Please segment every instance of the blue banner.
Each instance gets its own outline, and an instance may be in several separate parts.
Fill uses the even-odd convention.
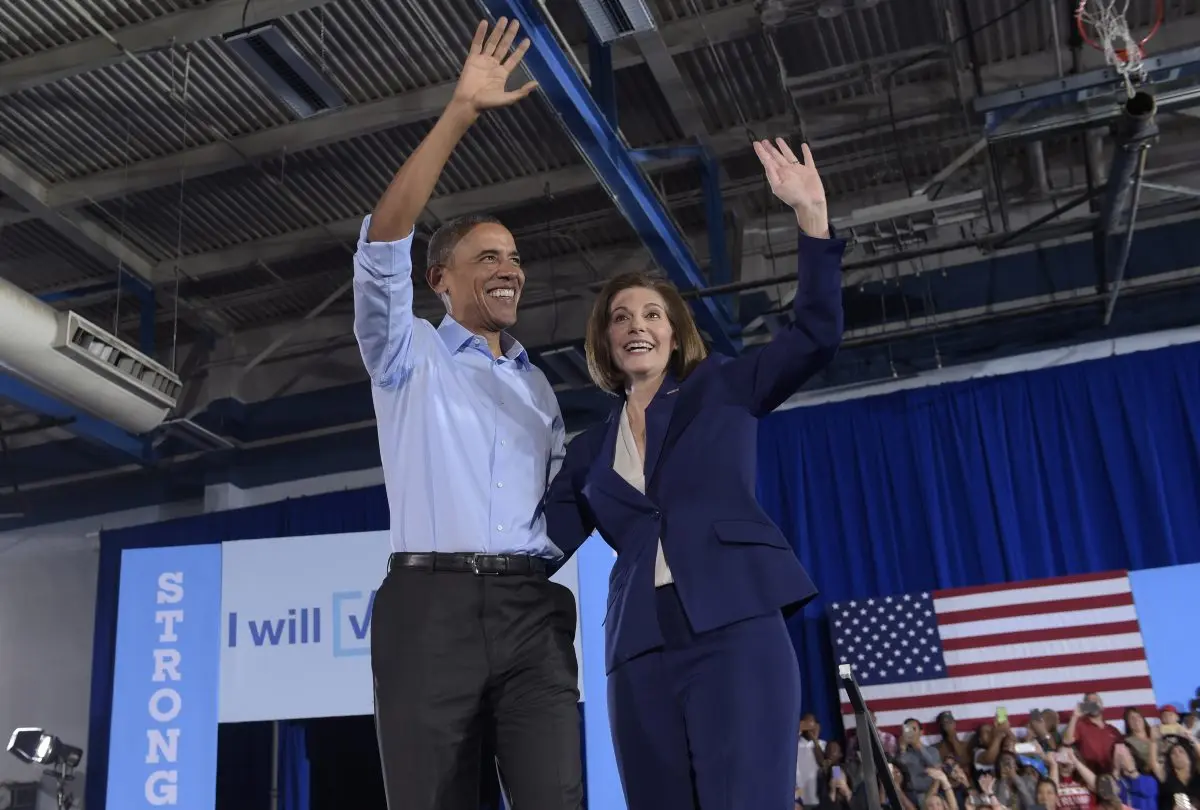
[[[584,709],[584,742],[587,782],[587,807],[607,810],[624,810],[625,804],[615,758],[607,707],[607,677],[605,671],[605,645],[603,625],[607,606],[609,576],[615,561],[615,553],[597,534],[593,534],[582,546],[575,556],[578,561],[578,598],[582,632],[582,647],[581,654],[585,694]]]
[[[220,544],[126,550],[122,555],[106,807],[123,810],[168,806],[182,810],[215,810],[221,627],[222,564]]]
[[[1185,606],[1191,598],[1200,570],[1200,563],[1129,572],[1129,577],[1154,693],[1159,705],[1172,704],[1182,713],[1187,711],[1190,700],[1198,695],[1196,674],[1200,669],[1200,646],[1182,641],[1180,634],[1181,623],[1190,612]]]

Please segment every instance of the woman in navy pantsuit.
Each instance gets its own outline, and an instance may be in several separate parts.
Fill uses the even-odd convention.
[[[670,283],[636,273],[613,278],[599,295],[586,332],[589,367],[596,384],[618,396],[608,420],[573,439],[547,497],[546,512],[551,539],[568,555],[595,529],[616,551],[605,622],[610,722],[629,810],[792,810],[800,694],[798,666],[783,617],[815,596],[816,590],[784,536],[761,509],[754,496],[758,418],[771,412],[833,358],[842,334],[841,264],[844,242],[831,238],[824,189],[806,145],[802,163],[782,140],[754,144],[774,194],[795,211],[800,232],[795,321],[761,349],[735,358],[708,355],[686,303]]]

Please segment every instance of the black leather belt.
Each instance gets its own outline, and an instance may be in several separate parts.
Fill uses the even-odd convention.
[[[388,571],[398,567],[427,570],[467,573],[478,575],[546,575],[549,570],[549,564],[545,559],[523,555],[500,555],[461,553],[392,553],[389,558]]]

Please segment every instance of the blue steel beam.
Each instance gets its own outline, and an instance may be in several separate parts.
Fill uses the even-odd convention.
[[[61,290],[36,296],[42,301],[50,304],[70,300],[95,294],[111,292],[117,288],[114,282],[94,284],[76,288]]]
[[[46,303],[54,303],[101,293],[113,292],[118,290],[118,281],[95,283],[48,293],[36,297]],[[121,287],[127,287],[140,297],[148,293],[153,294],[153,288],[143,279],[122,269],[120,280]]]
[[[589,75],[591,86],[591,95],[611,128],[618,129],[615,77],[612,61],[611,46],[607,43],[600,42],[593,32],[589,30],[588,44],[589,48]]]
[[[69,422],[66,429],[79,436],[108,446],[141,463],[147,463],[152,460],[151,448],[147,441],[126,432],[108,422],[89,415],[48,395],[17,378],[6,373],[0,373],[0,397],[34,413]]]
[[[709,280],[711,285],[717,286],[733,282],[732,269],[727,247],[724,218],[724,211],[719,162],[705,149],[700,159],[709,247]],[[716,301],[729,318],[729,296],[719,296]]]
[[[536,0],[479,0],[481,6],[495,19],[502,17],[517,20],[532,44],[523,62],[556,111],[581,154],[649,250],[660,268],[684,291],[706,287],[703,275],[682,234],[618,134],[610,124],[567,58],[536,6]],[[714,299],[707,297],[692,300],[698,325],[707,332],[716,351],[736,356],[741,348],[736,328]]]

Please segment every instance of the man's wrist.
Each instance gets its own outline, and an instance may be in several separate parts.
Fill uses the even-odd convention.
[[[478,113],[469,102],[455,98],[448,104],[443,113],[443,118],[463,131],[467,130],[478,119]]]

